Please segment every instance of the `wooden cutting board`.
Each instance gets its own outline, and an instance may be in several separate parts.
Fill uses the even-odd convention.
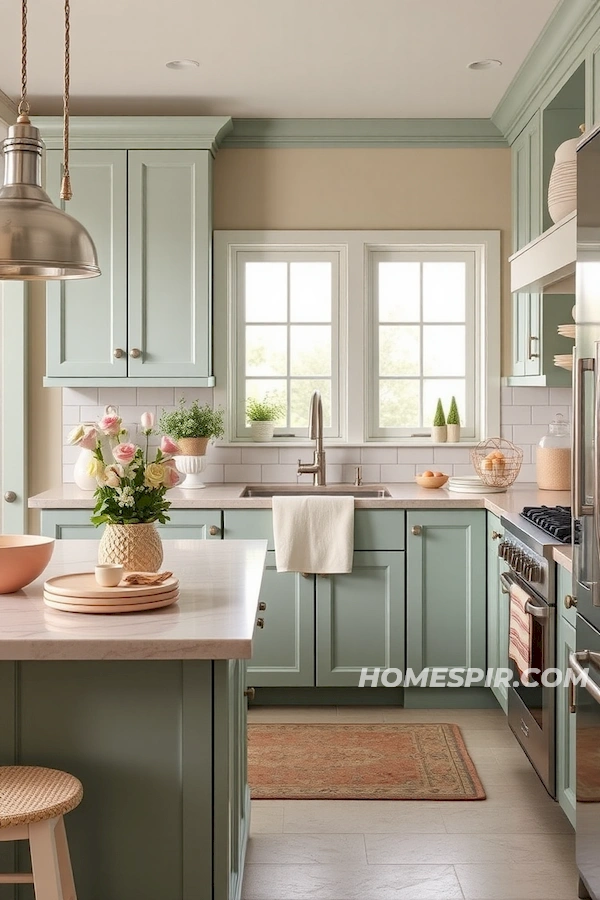
[[[84,572],[55,576],[47,580],[44,584],[44,589],[50,593],[59,596],[83,599],[121,598],[128,599],[136,597],[147,597],[178,588],[179,582],[177,578],[172,576],[160,584],[154,585],[132,585],[120,584],[115,587],[103,587],[97,583],[93,572]]]
[[[179,589],[175,588],[159,593],[149,595],[130,597],[109,596],[100,598],[88,598],[64,596],[45,589],[43,593],[44,598],[56,602],[69,605],[107,606],[128,604],[132,605],[136,604],[153,603],[171,598],[175,595],[179,595]]]
[[[48,595],[44,594],[44,603],[53,609],[71,613],[105,614],[126,613],[132,613],[153,610],[171,605],[176,603],[180,594],[176,591],[173,596],[166,599],[159,600],[152,602],[139,602],[132,604],[123,602],[122,604],[106,605],[98,604],[90,605],[78,603],[69,603],[62,602],[58,599],[49,599]]]

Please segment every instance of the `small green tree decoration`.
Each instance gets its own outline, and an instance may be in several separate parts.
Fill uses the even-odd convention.
[[[442,398],[438,398],[434,419],[433,424],[436,427],[442,427],[446,425],[446,421],[442,404],[441,399]]]
[[[447,418],[447,425],[460,425],[460,419],[457,406],[455,397],[452,396],[449,410]]]

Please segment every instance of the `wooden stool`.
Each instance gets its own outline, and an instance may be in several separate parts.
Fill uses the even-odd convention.
[[[63,815],[76,807],[82,799],[83,789],[79,780],[70,774],[54,769],[30,766],[0,766],[0,841],[29,840],[33,873],[0,874],[0,884],[33,883],[36,900],[76,900],[76,895],[64,823]]]

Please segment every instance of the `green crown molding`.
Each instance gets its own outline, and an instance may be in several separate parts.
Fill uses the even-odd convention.
[[[225,136],[232,129],[232,119],[227,117],[165,116],[120,116],[116,117],[98,116],[80,116],[70,118],[70,145],[72,149],[175,149],[206,149],[215,155]],[[42,138],[48,149],[61,149],[63,144],[62,117],[33,117],[32,122],[40,129]]]
[[[13,100],[0,90],[0,119],[9,125],[15,122],[18,114],[17,107]]]
[[[556,90],[564,80],[583,60],[586,46],[600,27],[600,0],[562,0],[536,41],[492,115],[492,121],[511,144],[534,114]]]
[[[497,148],[507,146],[506,140],[491,120],[483,118],[432,118],[428,119],[374,118],[258,118],[252,119],[238,118],[233,120],[233,129],[224,140],[222,146],[228,148],[347,148],[421,147],[442,148],[478,147]]]

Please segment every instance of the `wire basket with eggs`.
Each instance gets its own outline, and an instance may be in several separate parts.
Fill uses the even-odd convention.
[[[523,457],[523,451],[507,440],[502,438],[490,438],[476,445],[471,451],[471,460],[478,476],[486,485],[497,487],[507,487],[513,484],[517,477],[521,468]]]

